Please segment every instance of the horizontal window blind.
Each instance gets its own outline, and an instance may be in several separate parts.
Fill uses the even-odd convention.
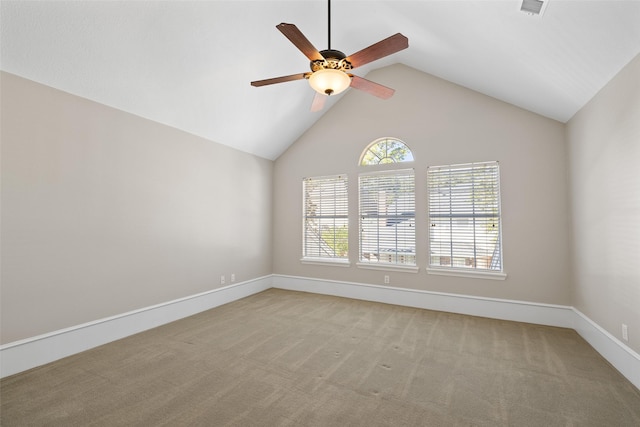
[[[359,258],[360,262],[371,263],[409,265],[416,265],[415,248],[415,182],[414,173],[412,169],[373,174],[362,174],[359,178],[359,185],[360,251]]]
[[[449,166],[429,167],[427,175],[428,186],[430,266],[441,267],[479,269],[502,271],[500,209],[499,166],[497,162],[484,162]]]
[[[348,259],[348,184],[346,174],[326,177],[308,178],[303,179],[303,258]]]

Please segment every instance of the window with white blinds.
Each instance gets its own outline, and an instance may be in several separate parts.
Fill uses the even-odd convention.
[[[348,260],[348,212],[347,175],[342,175],[308,178],[303,179],[303,259]]]
[[[430,267],[494,271],[502,272],[500,205],[499,166],[497,162],[476,163],[433,167],[428,168],[427,177],[429,212],[429,235]]]
[[[364,174],[359,175],[359,193],[360,203],[359,207],[360,249],[359,259],[361,263],[416,266],[415,243],[415,181],[413,169],[389,171],[380,173]]]

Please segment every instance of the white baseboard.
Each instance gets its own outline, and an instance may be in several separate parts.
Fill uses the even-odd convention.
[[[442,293],[385,286],[281,275],[273,275],[273,287],[283,289],[315,293],[441,311],[499,319],[574,329],[599,353],[636,387],[640,390],[640,356],[583,314],[571,306],[555,305]]]
[[[0,346],[0,378],[15,374],[125,337],[172,322],[271,288],[272,276],[266,276],[156,305],[41,335],[10,343]]]
[[[573,307],[434,292],[385,286],[282,275],[270,275],[157,305],[0,346],[0,378],[11,375],[171,322],[245,297],[272,288],[300,291],[448,312],[574,329],[597,351],[636,387],[640,390],[640,356],[583,314]]]
[[[386,286],[348,282],[344,282],[291,276],[273,275],[273,287],[283,289],[301,291],[412,307],[499,319],[546,325],[572,328],[574,324],[573,319],[574,315],[572,307],[528,302],[443,293]]]
[[[637,388],[640,389],[640,355],[631,349],[622,342],[601,327],[578,310],[574,308],[575,318],[575,323],[573,327],[586,341]]]

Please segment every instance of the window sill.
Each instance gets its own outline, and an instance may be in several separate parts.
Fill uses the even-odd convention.
[[[385,264],[381,263],[365,263],[359,262],[356,264],[358,268],[375,270],[392,271],[396,271],[416,273],[419,271],[419,267],[415,266],[405,265]]]
[[[448,268],[438,268],[426,267],[427,274],[450,276],[465,277],[485,279],[494,280],[506,280],[507,274],[503,272],[484,271],[472,270],[467,270]]]
[[[349,260],[336,259],[314,258],[303,258],[299,261],[303,264],[316,265],[331,266],[346,267],[350,267],[350,263]]]

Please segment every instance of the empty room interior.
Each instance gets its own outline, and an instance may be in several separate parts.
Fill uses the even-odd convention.
[[[639,426],[640,419],[640,1],[501,0],[497,1],[0,1],[1,150],[0,425],[318,425]]]

